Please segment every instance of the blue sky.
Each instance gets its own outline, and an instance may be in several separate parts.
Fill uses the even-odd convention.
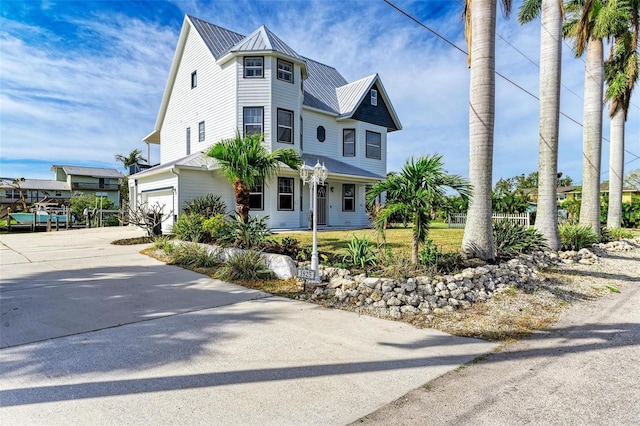
[[[388,170],[400,170],[408,157],[440,152],[449,172],[468,176],[468,107],[469,73],[464,55],[380,0],[354,1],[245,1],[24,1],[3,0],[0,4],[0,176],[50,179],[52,163],[120,168],[113,155],[126,154],[136,148],[147,151],[141,139],[153,129],[179,33],[185,13],[246,35],[264,24],[299,53],[335,67],[350,81],[378,72],[405,129],[388,135]],[[536,171],[538,146],[538,100],[497,77],[494,179]],[[495,68],[526,90],[538,94],[539,21],[520,27],[514,14],[509,20],[499,18]],[[466,51],[463,33],[462,0],[398,0],[393,2]],[[574,58],[568,43],[563,46],[563,88],[561,96],[562,112],[582,123],[583,60]],[[582,127],[563,116],[560,131],[559,171],[581,182]],[[634,95],[627,123],[627,150],[640,157],[640,95]],[[603,141],[603,180],[608,177],[609,142]],[[640,168],[640,159],[626,152],[626,170]],[[609,120],[605,113],[603,136],[609,139]],[[159,162],[157,147],[152,147],[151,162]],[[515,12],[521,2],[515,1]]]

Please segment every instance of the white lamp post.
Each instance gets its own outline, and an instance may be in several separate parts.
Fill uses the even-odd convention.
[[[328,171],[324,164],[321,165],[317,160],[317,164],[312,168],[304,163],[300,169],[300,175],[303,183],[310,184],[312,190],[312,194],[310,202],[310,207],[312,211],[313,223],[312,234],[313,232],[313,240],[311,262],[311,269],[316,272],[316,277],[318,270],[317,232],[317,185],[323,185],[328,175]]]

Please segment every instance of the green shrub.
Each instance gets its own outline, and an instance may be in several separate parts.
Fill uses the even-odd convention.
[[[423,247],[419,253],[419,259],[422,264],[430,265],[436,263],[438,258],[439,253],[437,247],[434,242],[430,239],[426,239]]]
[[[629,231],[622,228],[612,228],[602,227],[601,230],[601,242],[605,243],[613,241],[617,241],[629,238],[633,238],[633,233]]]
[[[174,247],[173,242],[172,244],[171,240],[172,239],[167,236],[158,236],[153,239],[153,248],[157,250],[161,250],[168,254],[172,252]]]
[[[168,263],[193,268],[203,267],[210,268],[220,264],[218,255],[209,253],[206,246],[193,243],[185,243],[174,246],[174,247],[169,254],[170,262]]]
[[[266,223],[268,216],[263,217],[257,216],[250,217],[248,222],[244,223],[240,215],[236,211],[233,219],[228,222],[228,233],[221,241],[223,244],[245,249],[261,249],[271,232],[268,228]]]
[[[227,207],[224,201],[222,201],[220,196],[212,194],[207,194],[207,195],[199,197],[185,203],[183,210],[185,214],[196,214],[206,218],[218,215],[226,215]]]
[[[290,237],[285,237],[280,242],[273,240],[268,240],[264,242],[263,248],[265,252],[286,255],[296,259],[300,251],[299,242],[297,239]]]
[[[78,195],[76,196],[72,196],[70,200],[70,204],[72,212],[78,216],[84,219],[83,213],[85,208],[91,211],[93,217],[93,209],[99,209],[102,205],[102,209],[107,210],[114,210],[115,206],[114,202],[109,199],[105,197],[97,197],[94,195]]]
[[[203,217],[197,214],[182,214],[174,224],[172,230],[176,237],[184,241],[197,242],[202,242],[204,234],[203,225]]]
[[[209,242],[217,243],[223,241],[228,237],[231,231],[231,227],[229,223],[225,220],[225,215],[221,214],[216,214],[202,221],[202,226],[205,236],[202,238]]]
[[[343,258],[343,262],[356,266],[364,270],[367,265],[375,265],[377,262],[377,257],[374,251],[371,241],[365,237],[359,238],[355,235],[353,235],[351,240],[346,249],[347,254]]]
[[[598,243],[598,237],[597,235],[590,226],[576,225],[565,223],[560,226],[559,230],[562,250],[579,250],[583,248],[591,246],[593,244]]]
[[[224,264],[216,272],[216,277],[220,279],[229,281],[242,280],[257,280],[259,277],[259,272],[267,268],[266,267],[261,257],[261,252],[254,250],[247,250],[245,251],[241,251],[229,257]]]
[[[493,233],[496,252],[496,256],[503,259],[516,257],[520,254],[524,254],[529,253],[547,248],[544,236],[534,229],[503,219],[493,224]]]

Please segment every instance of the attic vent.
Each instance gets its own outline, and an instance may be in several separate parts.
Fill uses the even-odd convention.
[[[377,90],[373,89],[371,91],[371,105],[376,106],[377,106]]]

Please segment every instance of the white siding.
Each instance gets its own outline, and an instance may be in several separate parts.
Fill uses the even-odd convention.
[[[235,204],[232,186],[226,178],[218,172],[190,170],[180,170],[180,213],[182,213],[184,208],[185,203],[194,199],[211,193],[220,196],[227,206],[227,213],[232,213],[235,209]]]
[[[265,140],[270,147],[271,141],[272,128],[270,118],[272,113],[271,104],[271,86],[270,81],[272,74],[271,69],[272,57],[264,56],[264,78],[244,78],[243,55],[234,59],[236,66],[237,90],[237,126],[241,134],[243,134],[243,107],[264,107],[263,124],[263,131],[265,135]]]
[[[271,86],[273,112],[270,125],[273,130],[272,146],[272,150],[284,148],[293,148],[300,153],[300,131],[299,127],[300,123],[300,116],[302,109],[302,92],[300,88],[300,67],[294,64],[294,82],[291,83],[277,79],[277,58],[273,58],[270,62],[272,75]],[[293,144],[281,143],[277,143],[277,110],[278,108],[293,111]]]
[[[168,171],[166,172],[150,176],[145,179],[138,179],[137,192],[138,200],[152,204],[157,202],[164,206],[164,214],[170,217],[162,224],[163,232],[169,231],[173,225],[173,219],[178,213],[178,183],[177,176]]]
[[[236,100],[234,79],[235,73],[235,63],[226,63],[223,69],[217,65],[210,52],[200,37],[194,29],[190,29],[186,39],[183,54],[180,60],[161,130],[161,163],[163,164],[186,156],[186,128],[191,127],[191,153],[202,150],[223,138],[233,137],[236,126],[234,114]],[[198,142],[198,126],[201,121],[205,121],[205,142]],[[191,89],[191,74],[197,71],[197,87]]]

